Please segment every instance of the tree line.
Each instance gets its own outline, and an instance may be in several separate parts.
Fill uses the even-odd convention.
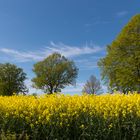
[[[102,79],[108,87],[111,92],[115,90],[125,93],[136,91],[140,92],[140,14],[137,14],[128,22],[113,42],[105,48],[107,52],[106,56],[98,61],[98,65],[101,71],[101,75]],[[68,59],[64,56],[58,53],[54,53],[49,56],[43,60],[34,64],[33,69],[35,76],[32,80],[33,84],[33,87],[43,90],[46,93],[51,94],[55,92],[61,92],[62,89],[69,85],[76,85],[76,79],[78,75],[78,69],[73,61]],[[28,90],[24,82],[27,78],[27,76],[23,69],[17,67],[16,65],[8,63],[0,64],[0,95],[10,95],[22,93],[25,94]],[[84,86],[82,92],[89,94],[93,94],[98,93],[101,89],[101,85],[99,81],[93,74],[89,79]]]

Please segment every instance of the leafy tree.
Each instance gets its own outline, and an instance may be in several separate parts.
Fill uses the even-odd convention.
[[[0,95],[10,95],[22,93],[24,94],[28,91],[25,85],[24,84],[24,80],[26,79],[26,75],[20,67],[19,69],[16,65],[8,63],[4,63],[6,64],[0,64]]]
[[[49,94],[51,94],[55,92],[59,92],[66,86],[71,84],[71,85],[75,84],[76,81],[74,80],[76,79],[78,74],[78,70],[73,61],[71,61],[66,58],[60,54],[58,53],[53,53],[53,54],[49,56],[45,59],[44,60],[39,62],[34,65],[33,71],[35,72],[36,76],[36,77],[32,79],[32,80],[34,84],[33,86],[36,88],[41,89],[45,92]]]
[[[99,94],[100,93],[102,88],[101,89],[100,81],[96,79],[97,78],[93,75],[91,75],[89,80],[88,80],[84,86],[83,90],[82,91],[83,93],[92,94]]]
[[[107,54],[102,60],[101,58],[98,64],[101,69],[102,79],[104,79],[106,83],[110,83],[107,86],[113,90],[118,90],[122,92],[126,93],[129,91],[140,91],[140,14],[139,14],[135,16],[134,16],[122,30],[120,34],[118,36],[112,43],[112,44],[107,47]]]

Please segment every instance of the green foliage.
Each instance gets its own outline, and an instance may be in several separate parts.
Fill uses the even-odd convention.
[[[2,131],[1,133],[0,131],[0,140],[29,140],[29,136],[28,138],[27,134],[24,133],[24,131],[20,134],[13,133],[7,132],[6,133]]]
[[[125,93],[129,91],[140,91],[140,14],[134,16],[127,25],[123,28],[121,32],[118,36],[112,43],[112,44],[107,47],[107,56],[100,60],[98,64],[101,69],[102,75],[102,79],[103,79],[110,84],[108,86],[113,90],[117,90],[121,91]]]
[[[92,94],[99,94],[101,92],[101,88],[100,81],[97,79],[96,78],[94,75],[91,75],[89,80],[88,80],[84,86],[83,90],[82,91],[83,93]]]
[[[4,64],[0,64],[0,95],[10,95],[22,93],[25,94],[26,91],[27,93],[27,89],[25,85],[24,84],[24,80],[26,79],[26,75],[21,68],[19,68],[15,65],[13,64],[8,63]]]
[[[53,53],[53,54],[49,56],[44,60],[35,64],[34,67],[33,71],[35,72],[36,76],[36,77],[31,80],[34,82],[34,87],[41,89],[50,94],[54,93],[55,92],[59,92],[66,86],[72,84],[72,85],[75,84],[75,79],[77,78],[78,70],[73,61],[71,61],[66,58],[60,54],[56,53]]]

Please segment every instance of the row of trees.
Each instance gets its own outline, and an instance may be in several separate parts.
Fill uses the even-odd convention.
[[[33,69],[34,73],[35,71],[36,77],[32,79],[33,85],[33,87],[43,90],[46,93],[51,94],[55,92],[61,92],[61,88],[62,89],[69,85],[74,85],[76,84],[76,80],[78,73],[78,69],[75,65],[74,62],[69,60],[60,54],[58,53],[53,53],[53,54],[49,56],[45,59],[35,64]],[[23,69],[19,68],[15,65],[8,63],[4,64],[0,64],[0,95],[10,95],[17,94],[21,93],[24,94],[29,91],[28,90],[24,83],[24,82],[27,78],[26,75],[27,74],[23,72]],[[93,75],[84,87],[83,92],[85,92],[89,94],[94,94],[99,89],[100,85],[99,81],[98,81]],[[96,86],[98,88],[93,88]],[[92,84],[89,83],[93,82],[92,83]]]
[[[122,30],[120,34],[117,37],[111,44],[107,46],[107,55],[103,58],[99,60],[98,65],[101,70],[101,74],[102,78],[108,86],[111,91],[116,90],[125,93],[129,91],[136,91],[140,92],[140,13],[139,15],[134,16]],[[32,79],[33,87],[41,89],[46,93],[51,94],[55,92],[61,92],[61,89],[69,85],[76,85],[76,80],[78,73],[78,69],[73,61],[69,60],[65,57],[58,53],[54,53],[45,59],[35,64],[33,70],[37,76]],[[27,92],[27,88],[24,83],[26,76],[22,69],[12,64],[7,63],[5,64],[0,64],[0,95],[11,95],[15,92],[17,94],[21,92],[23,93]],[[83,92],[90,94],[98,93],[101,89],[100,82],[92,75],[83,88]]]

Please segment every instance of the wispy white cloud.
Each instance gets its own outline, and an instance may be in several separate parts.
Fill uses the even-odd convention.
[[[98,19],[94,21],[93,22],[84,24],[84,26],[87,28],[91,28],[89,27],[93,28],[94,25],[103,25],[108,24],[112,21],[107,20],[109,21],[105,20]]]
[[[117,13],[116,12],[117,17],[123,17],[127,15],[128,13],[128,11],[121,11]]]
[[[17,61],[24,62],[34,60],[34,61],[43,59],[43,56],[40,55],[38,51],[38,55],[37,52],[31,52],[29,51],[25,52],[21,51],[23,52],[17,50],[6,48],[2,48],[1,47],[0,52],[6,54],[4,55],[11,56],[15,62],[15,59]]]
[[[98,68],[97,61],[90,61],[86,63],[82,62],[84,63],[80,66],[79,65],[80,70],[90,70],[97,69]]]
[[[75,60],[76,64],[79,66],[80,70],[92,70],[98,68],[98,65],[97,64],[100,59],[104,57],[98,56],[89,56],[91,57],[82,58],[84,59],[79,59],[79,58]]]
[[[92,43],[81,46],[74,46],[66,45],[62,43],[54,44],[56,43],[52,42],[50,43],[50,47],[46,47],[49,48],[54,52],[58,52],[68,57],[72,57],[86,54],[90,54],[99,52],[103,50],[103,48],[94,44],[92,44]]]
[[[75,94],[81,94],[82,92],[83,87],[85,83],[80,83],[80,82],[75,85],[77,86],[71,86],[67,87],[61,91],[63,92],[62,93],[68,94],[72,94],[70,95]]]
[[[31,61],[38,61],[43,59],[49,55],[55,52],[61,53],[63,55],[67,57],[74,57],[82,55],[89,54],[97,53],[103,50],[105,48],[89,43],[91,44],[87,44],[82,46],[73,46],[67,45],[63,43],[58,43],[50,42],[50,44],[40,50],[32,51],[22,51],[6,48],[0,48],[0,53],[4,54],[10,57],[10,60],[12,57],[14,61],[22,62]]]

